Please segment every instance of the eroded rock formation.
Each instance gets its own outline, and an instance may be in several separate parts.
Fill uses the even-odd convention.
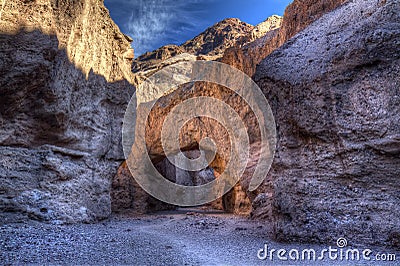
[[[150,53],[145,54],[134,60],[132,68],[139,83],[159,70],[179,62],[201,60],[214,60],[220,58],[226,49],[233,46],[242,46],[255,40],[268,32],[280,27],[283,18],[277,16],[273,16],[256,26],[249,25],[237,19],[227,19],[217,23],[193,39],[180,46],[170,45],[162,47]],[[257,142],[258,128],[248,107],[239,97],[233,96],[231,91],[222,87],[207,83],[198,83],[189,87],[182,87],[160,99],[150,115],[149,120],[147,142],[149,153],[156,164],[160,160],[166,160],[161,143],[161,129],[166,116],[172,108],[190,97],[208,96],[220,99],[231,105],[240,115],[244,120],[246,116],[249,122],[248,127],[252,142]],[[225,170],[225,166],[229,158],[230,146],[226,131],[219,125],[207,119],[200,118],[189,122],[182,130],[182,150],[189,150],[197,148],[201,139],[207,136],[213,138],[219,145],[218,155],[211,165],[211,169],[217,177]],[[241,186],[239,185],[229,193],[224,200],[211,203],[214,207],[222,209],[223,205],[230,212],[249,214],[251,209],[250,202],[245,193],[241,191]],[[132,177],[128,174],[123,176],[116,174],[115,179],[120,180],[129,179],[125,181],[119,181],[115,184],[123,183],[123,186],[116,185],[113,189],[118,191],[112,195],[116,202],[123,202],[126,198],[122,196],[134,188],[129,188]],[[116,211],[122,211],[123,207],[130,204],[122,203],[112,207]],[[126,163],[121,168],[119,173],[128,173]],[[187,183],[192,183],[191,173],[187,173]],[[149,207],[148,209],[142,207],[138,212],[156,210]],[[175,173],[175,166],[168,164],[171,169],[167,170]],[[151,99],[151,91],[144,93]],[[161,204],[155,206],[163,208]]]
[[[345,2],[347,0],[320,0],[316,1],[312,0],[308,0],[302,1],[298,0],[292,2],[286,9],[283,18],[279,23],[280,27],[273,27],[258,38],[243,46],[234,46],[226,50],[220,61],[224,63],[229,64],[241,70],[250,76],[254,75],[257,65],[272,52],[281,46],[296,34],[305,28],[326,13],[331,11]]]
[[[107,10],[100,1],[83,0],[79,1],[44,1],[6,1],[0,23],[0,96],[0,113],[1,117],[0,140],[1,165],[0,170],[0,204],[2,220],[24,219],[27,217],[55,222],[89,222],[108,217],[111,213],[110,192],[110,181],[123,157],[120,138],[121,124],[124,111],[133,89],[126,80],[131,80],[130,68],[133,52],[130,47],[131,39],[121,33],[109,16]]]
[[[398,245],[399,227],[398,205],[399,145],[398,107],[399,69],[399,5],[397,1],[380,1],[372,2],[355,0],[343,5],[344,1],[294,1],[286,10],[282,27],[268,32],[263,37],[241,46],[229,48],[220,60],[236,67],[255,77],[273,107],[276,118],[279,139],[276,158],[269,175],[261,188],[254,194],[246,194],[252,203],[252,216],[274,222],[276,238],[287,241],[334,241],[340,236],[344,236],[354,243]],[[184,95],[175,92],[161,100],[164,107],[172,103],[198,94]],[[223,90],[210,86],[200,89],[203,93],[210,89],[214,97]],[[184,52],[180,47],[174,47],[165,57]],[[235,209],[235,200],[228,200],[228,208]],[[241,180],[242,187],[246,188],[246,177]],[[267,56],[264,60],[256,71],[256,66]],[[210,59],[205,56],[197,59]]]
[[[343,1],[320,1],[307,3],[300,1],[296,1],[287,8],[284,18],[273,16],[255,27],[244,23],[236,19],[227,19],[215,25],[193,39],[180,46],[165,46],[151,53],[144,54],[134,61],[133,70],[139,76],[147,77],[164,67],[178,62],[196,60],[195,55],[201,60],[218,60],[231,65],[253,76],[257,64],[270,53],[281,45],[296,33],[304,28],[325,13],[340,5]],[[253,132],[257,122],[243,110],[247,110],[245,105],[232,96],[230,92],[225,92],[220,87],[209,84],[201,86],[197,84],[198,88],[188,95],[186,90],[179,90],[170,95],[159,100],[162,107],[154,110],[155,119],[151,119],[150,140],[148,144],[149,152],[159,156],[163,155],[160,143],[160,132],[163,119],[170,109],[164,106],[171,107],[181,102],[188,97],[194,97],[199,95],[216,97],[225,100],[230,99],[231,105],[240,113],[242,118],[246,117],[250,135],[257,135]],[[252,153],[248,168],[241,180],[241,185],[226,197],[232,199],[237,198],[238,202],[243,201],[244,206],[249,206],[248,197],[254,200],[258,193],[249,193],[243,195],[236,193],[242,185],[245,191],[249,183],[251,175],[254,170],[250,165],[254,165],[258,158],[259,139],[252,138]],[[215,132],[220,132],[219,127],[200,120],[201,127],[197,126],[197,132],[206,132],[223,143],[228,147],[229,141],[211,132],[210,128],[215,127]],[[218,161],[213,163],[212,167],[216,170],[217,174],[223,172],[228,157],[226,153],[221,155]],[[199,134],[187,137],[187,146],[194,146],[204,134]],[[241,204],[230,203],[226,200],[229,211],[244,213],[233,207]],[[182,130],[187,132],[188,127]],[[158,147],[155,152],[154,146]],[[303,19],[298,19],[299,15]],[[251,210],[247,208],[247,213]]]
[[[397,0],[377,1],[354,0],[321,18],[262,61],[255,75],[255,79],[267,97],[275,115],[279,139],[275,160],[268,178],[270,183],[253,203],[255,216],[267,218],[275,224],[275,237],[285,241],[333,241],[340,236],[345,237],[352,243],[397,245],[400,232],[399,200],[400,182],[400,114],[400,76],[400,4]]]

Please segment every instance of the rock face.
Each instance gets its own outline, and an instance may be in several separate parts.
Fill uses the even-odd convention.
[[[178,62],[200,60],[214,60],[220,58],[226,49],[233,46],[241,46],[253,41],[270,31],[280,27],[283,18],[275,15],[256,26],[252,26],[237,19],[226,19],[214,25],[199,35],[180,46],[172,45],[164,46],[152,52],[146,53],[133,61],[132,70],[136,75],[135,80],[139,83],[160,69]],[[223,100],[229,104],[243,117],[252,117],[251,112],[249,113],[245,103],[236,97],[232,97],[231,91],[218,86],[214,86],[210,84],[196,84],[190,88],[181,88],[170,94],[160,99],[150,116],[151,125],[147,130],[148,134],[147,143],[150,154],[156,164],[160,160],[165,160],[161,142],[161,130],[163,121],[172,108],[190,97],[203,96],[210,96]],[[230,145],[226,138],[226,132],[221,127],[206,119],[199,119],[187,124],[181,132],[186,132],[183,136],[182,149],[189,152],[197,147],[202,138],[208,136],[220,141],[219,154],[212,164],[210,170],[213,178],[217,177],[224,171],[230,149]],[[118,190],[112,194],[112,201],[120,203],[112,205],[114,211],[123,211],[126,206],[132,206],[126,209],[133,209],[137,212],[155,211],[154,207],[164,209],[163,203],[152,205],[147,208],[142,206],[138,209],[138,205],[130,205],[131,199],[124,197],[120,198],[116,195],[125,195],[130,191],[136,189],[137,185],[132,183],[133,178],[128,171],[124,171],[125,166],[121,166],[119,173],[127,173],[123,175],[117,174],[114,179],[117,179],[116,184],[122,183],[127,185],[114,187]],[[246,193],[242,192],[240,184],[223,199],[212,203],[213,207],[240,214],[249,214],[251,205]],[[169,178],[164,172],[173,172],[173,181],[182,184],[199,185],[200,180],[212,180],[212,178],[204,177],[204,173],[190,173],[176,169],[172,164],[165,164],[166,169],[159,171]],[[182,180],[178,181],[175,177],[178,171],[182,172]],[[250,125],[251,136],[257,135]],[[251,140],[255,142],[255,137]],[[192,93],[188,94],[189,89]],[[254,122],[250,119],[250,123]]]
[[[260,37],[255,39],[243,46],[235,46],[226,50],[220,61],[224,63],[229,64],[241,70],[250,76],[254,75],[257,65],[272,52],[281,46],[296,34],[305,28],[326,13],[331,11],[345,2],[347,0],[317,0],[319,1],[309,0],[301,1],[295,0],[286,9],[283,18],[273,16],[264,23],[261,23],[258,27],[266,28],[264,24],[270,20],[275,21],[279,27],[268,27],[270,31],[261,31]]]
[[[122,212],[126,213],[129,212],[133,214],[144,214],[153,211],[165,210],[174,209],[175,206],[162,202],[154,198],[143,190],[134,179],[131,174],[125,162],[118,168],[118,171],[112,180],[111,189],[111,210],[114,212]],[[163,170],[159,164],[158,166],[161,172]]]
[[[2,126],[0,130],[0,198],[1,220],[32,218],[57,222],[88,222],[108,217],[111,211],[110,192],[110,181],[123,157],[120,138],[121,126],[124,111],[133,89],[127,81],[132,79],[130,69],[133,52],[130,47],[130,38],[122,34],[109,16],[107,11],[101,2],[92,0],[70,1],[43,1],[6,1],[0,23],[1,34],[0,39],[0,113]]]
[[[400,4],[397,0],[375,1],[354,0],[324,16],[270,55],[260,64],[255,75],[255,80],[263,90],[273,110],[277,125],[279,141],[274,163],[264,190],[253,202],[254,216],[268,218],[275,226],[276,239],[287,241],[334,241],[339,237],[345,237],[351,244],[362,243],[397,246],[400,233],[399,199],[400,183],[400,76]]]
[[[283,17],[276,15],[272,15],[272,16],[268,18],[263,22],[255,26],[251,33],[251,34],[246,37],[246,43],[249,43],[254,41],[262,37],[263,37],[268,33],[274,30],[279,29],[282,25]]]
[[[118,28],[111,19],[107,10],[102,3],[93,0],[69,1],[57,1],[42,0],[38,1],[5,1],[5,4],[1,20],[1,30],[2,34],[12,35],[18,33],[20,30],[31,31],[36,29],[47,35],[53,35],[57,36],[59,48],[66,50],[69,60],[87,76],[92,68],[94,74],[98,74],[106,78],[108,82],[118,81],[124,79],[131,79],[131,73],[130,72],[131,64],[130,60],[133,55],[133,51],[130,45],[132,39],[120,32]]]
[[[254,30],[254,26],[241,21],[235,18],[229,18],[217,23],[200,34],[191,40],[185,42],[182,46],[185,50],[187,52],[191,54],[200,55],[218,56],[223,54],[226,49],[233,46],[240,45],[247,39],[249,34]]]
[[[179,88],[173,92],[160,98],[155,105],[150,113],[146,127],[146,141],[147,151],[153,163],[162,175],[171,181],[183,185],[201,185],[209,182],[217,178],[223,173],[230,158],[231,148],[229,136],[227,130],[220,124],[214,120],[204,117],[198,117],[187,122],[182,128],[179,135],[181,149],[186,156],[190,158],[197,158],[196,153],[202,139],[208,137],[214,140],[217,147],[217,153],[215,158],[207,169],[197,172],[191,172],[182,170],[168,162],[165,156],[161,140],[161,134],[166,116],[170,113],[172,109],[187,100],[193,97],[211,97],[223,101],[232,107],[239,116],[243,119],[248,118],[250,123],[254,121],[253,114],[244,101],[244,100],[237,96],[232,94],[231,90],[224,87],[206,83],[200,82]],[[245,193],[240,193],[241,187],[237,186],[234,190],[221,201],[211,203],[211,205],[217,208],[240,214],[249,214],[251,205]],[[259,136],[258,127],[254,127],[252,124],[245,124],[248,129],[251,143],[259,141]],[[137,212],[148,212],[155,211],[154,207],[159,207],[163,208],[161,204],[146,207],[142,206]],[[130,174],[122,176],[118,174],[114,178],[120,180],[126,179],[133,180]],[[127,186],[118,188],[123,195],[128,191],[135,189],[136,185],[132,189]],[[118,205],[115,211],[122,211],[126,203]],[[121,181],[128,184],[132,181]],[[125,164],[120,168],[126,168]],[[115,201],[120,201],[120,199],[115,199]],[[124,170],[120,169],[121,174]],[[132,208],[136,208],[135,204]]]

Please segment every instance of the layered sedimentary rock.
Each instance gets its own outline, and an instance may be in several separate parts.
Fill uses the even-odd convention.
[[[126,80],[131,80],[130,68],[133,52],[130,47],[131,39],[121,33],[109,16],[107,10],[101,2],[88,0],[74,1],[5,1],[0,23],[0,113],[1,117],[0,142],[1,159],[0,168],[0,204],[2,220],[28,217],[43,220],[64,222],[91,221],[108,217],[111,211],[110,192],[110,181],[123,157],[120,138],[121,124],[125,108],[133,89]]]
[[[276,239],[288,241],[333,241],[339,237],[346,237],[351,244],[362,243],[397,246],[400,233],[399,199],[400,183],[400,96],[400,4],[397,0],[377,1],[354,0],[324,16],[270,55],[257,68],[255,79],[268,99],[275,115],[279,140],[274,163],[262,193],[253,202],[254,216],[267,218],[274,223]]]

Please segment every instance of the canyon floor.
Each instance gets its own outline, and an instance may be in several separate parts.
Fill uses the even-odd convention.
[[[138,217],[130,215],[115,215],[111,218],[100,223],[92,224],[57,225],[40,223],[32,221],[21,223],[4,224],[0,226],[0,243],[1,249],[0,260],[4,265],[25,264],[31,264],[52,265],[56,264],[69,265],[119,265],[123,264],[138,265],[354,265],[355,262],[333,261],[319,261],[315,262],[305,261],[280,261],[275,256],[273,261],[258,259],[257,252],[266,244],[272,249],[310,249],[321,250],[329,247],[321,245],[297,244],[288,244],[278,243],[270,239],[270,228],[260,221],[254,221],[213,210],[198,208],[183,208],[178,210],[162,212]],[[399,265],[394,263],[377,264],[372,261],[368,263],[359,261],[356,265]],[[380,249],[368,247],[375,251]],[[331,243],[334,249],[336,243]]]

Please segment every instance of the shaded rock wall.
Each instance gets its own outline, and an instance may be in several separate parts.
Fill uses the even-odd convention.
[[[2,126],[0,130],[0,149],[2,154],[0,168],[0,196],[1,220],[31,218],[60,222],[92,221],[108,217],[111,211],[110,192],[110,181],[123,157],[120,136],[122,119],[125,108],[133,89],[126,80],[130,79],[130,39],[120,33],[118,28],[112,21],[102,3],[98,1],[7,1],[0,22],[0,116]]]
[[[134,179],[125,161],[119,168],[112,181],[111,195],[112,207],[113,212],[140,214],[150,213],[155,211],[175,209],[177,206],[165,203],[153,197],[145,192]],[[172,164],[166,157],[154,163],[157,170],[166,178],[172,182],[182,185],[191,186],[203,185],[216,179],[212,168],[207,168],[200,171],[186,171],[179,168]],[[193,154],[200,154],[194,150],[183,152],[188,157],[193,158]],[[212,203],[213,208],[223,209],[222,203],[217,201]]]
[[[111,189],[111,209],[113,212],[117,212],[137,214],[143,214],[155,211],[174,209],[176,206],[171,205],[160,201],[156,199],[143,190],[134,179],[131,174],[129,169],[125,162],[118,168],[118,171],[112,180]],[[166,168],[159,164],[158,163],[157,168],[169,177],[168,173],[162,171]]]
[[[273,189],[264,188],[265,193],[260,194],[253,204],[255,216],[269,219],[275,226],[276,239],[287,241],[333,241],[339,237],[346,237],[351,244],[360,243],[396,245],[400,230],[399,202],[400,180],[400,117],[399,78],[400,54],[400,5],[398,1],[372,1],[354,0],[323,17],[275,51],[260,64],[255,75],[255,80],[263,90],[271,105],[276,119],[279,140],[274,164],[267,180],[271,180]]]

